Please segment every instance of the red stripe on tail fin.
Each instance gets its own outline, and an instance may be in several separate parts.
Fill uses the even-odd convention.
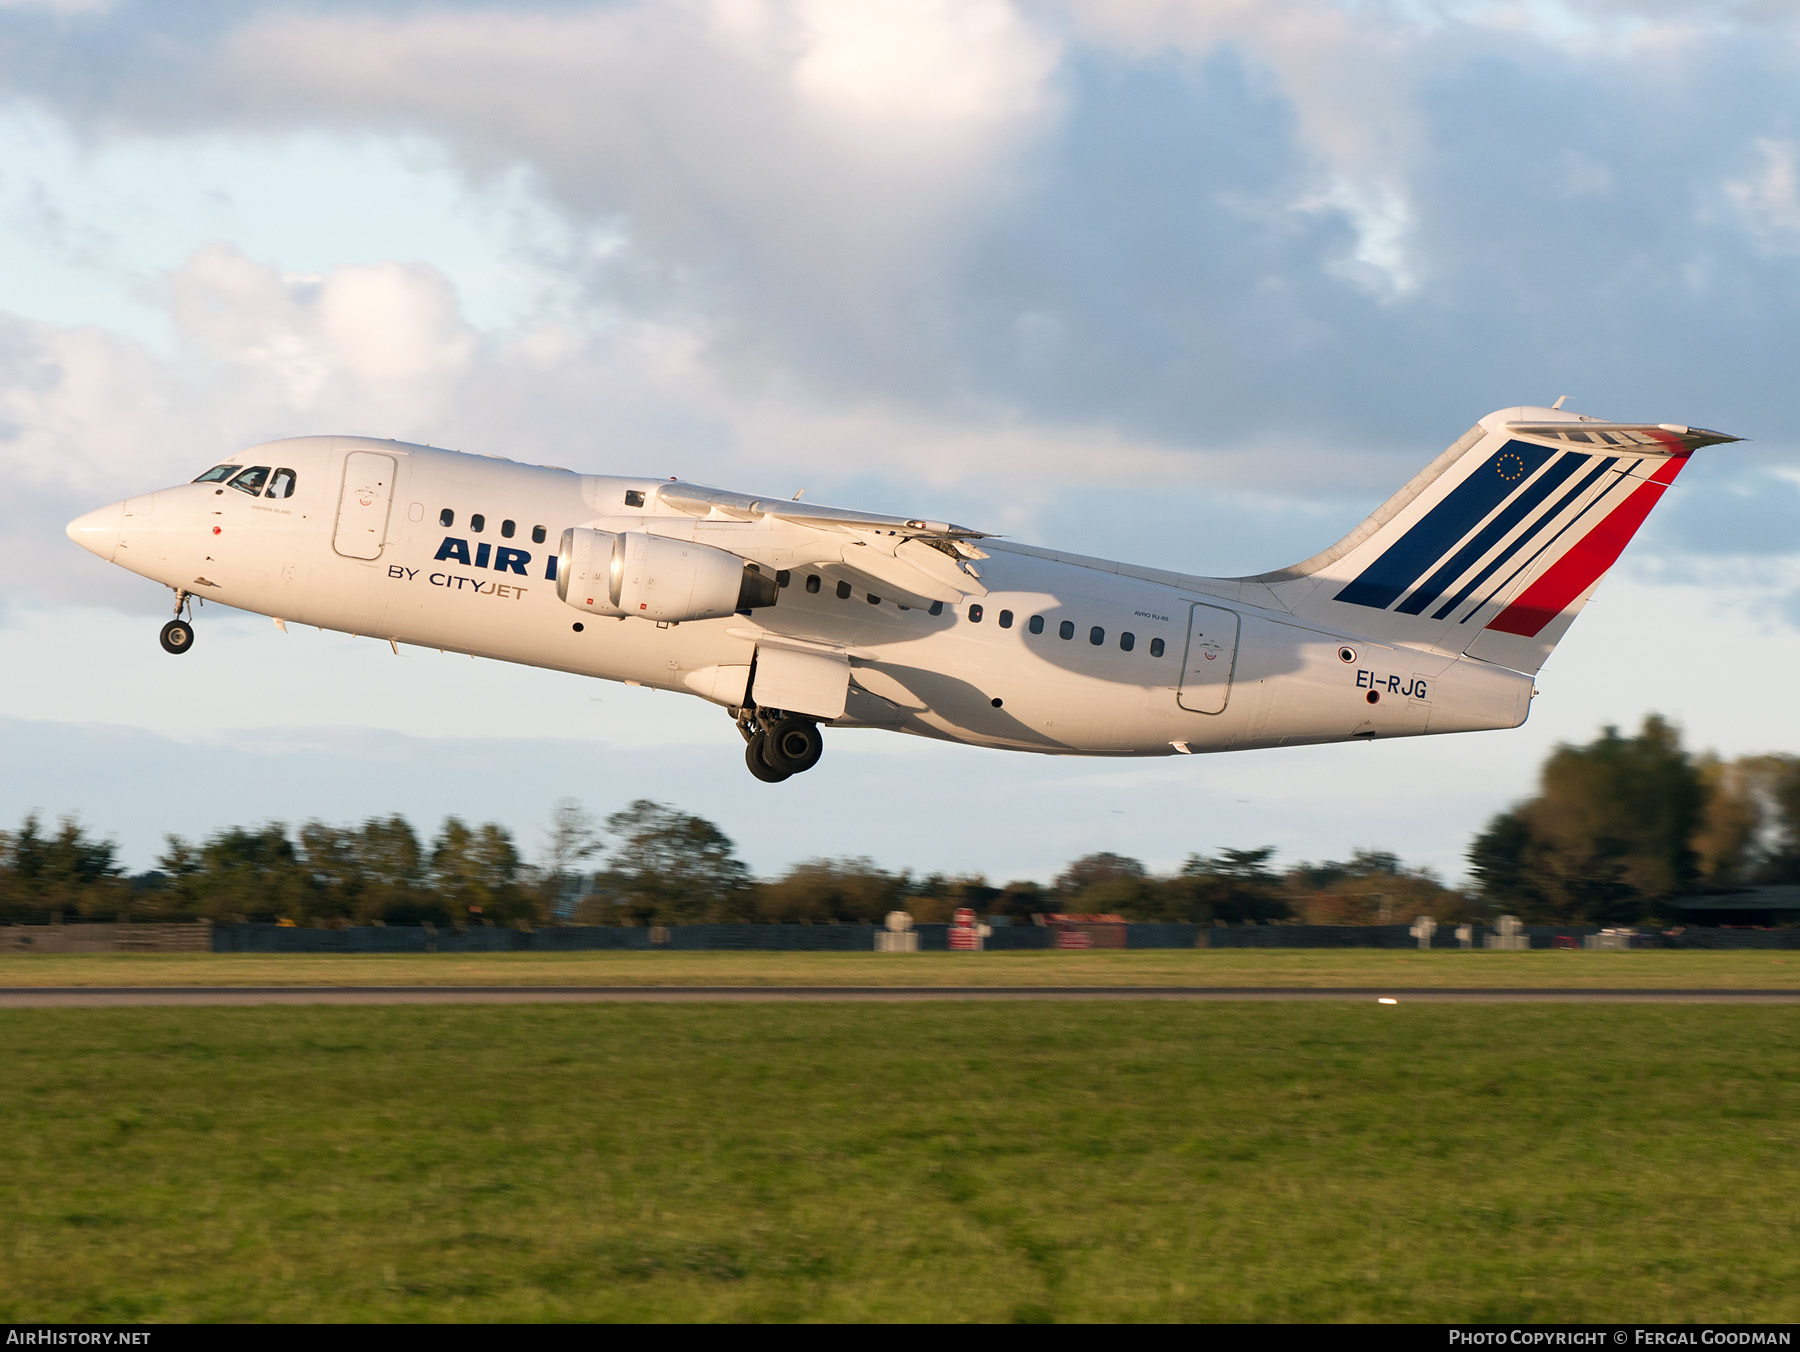
[[[1688,452],[1671,457],[1645,482],[1574,545],[1485,628],[1527,637],[1534,637],[1599,579],[1617,560],[1660,497],[1687,462]]]

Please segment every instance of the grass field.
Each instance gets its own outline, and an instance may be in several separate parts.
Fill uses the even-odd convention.
[[[1018,1319],[1759,1321],[1800,1319],[1800,1024],[1790,1008],[1748,1006],[1031,1005],[567,1006],[3,1011],[0,1093],[0,1320]]]
[[[1069,952],[1019,950],[976,954],[926,954],[615,951],[557,954],[276,955],[200,954],[8,955],[0,958],[0,988],[53,985],[501,984],[640,985],[1135,985],[1509,987],[1800,988],[1800,952],[1659,950],[1619,952],[1553,951],[1259,950],[1148,950]]]

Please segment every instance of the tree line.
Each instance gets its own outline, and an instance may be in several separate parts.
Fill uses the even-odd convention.
[[[1451,923],[1513,912],[1529,921],[1624,923],[1668,918],[1661,907],[1684,892],[1800,880],[1800,756],[1760,755],[1729,760],[1686,752],[1673,725],[1652,715],[1632,737],[1609,727],[1590,744],[1558,746],[1543,765],[1536,794],[1494,817],[1469,848],[1472,887],[1456,888],[1384,851],[1358,850],[1349,860],[1275,867],[1273,847],[1190,854],[1180,869],[1161,874],[1126,856],[1100,852],[1073,861],[1049,885],[885,870],[866,858],[815,858],[795,864],[775,879],[756,879],[716,824],[667,805],[639,799],[599,822],[576,802],[558,804],[535,863],[528,862],[505,827],[450,818],[427,840],[398,814],[343,827],[316,822],[229,827],[195,843],[172,835],[152,871],[128,877],[113,844],[68,818],[49,830],[34,813],[15,831],[0,831],[0,923],[130,919],[290,920],[298,924],[517,924],[874,923],[897,908],[924,922],[945,920],[960,906],[1021,922],[1047,912],[1110,913],[1149,922],[1366,924],[1403,922],[1423,913]]]
[[[1560,746],[1544,761],[1534,796],[1495,816],[1472,844],[1468,857],[1476,893],[1488,905],[1533,919],[1618,924],[1665,917],[1659,908],[1672,897],[1699,892],[1724,892],[1747,886],[1800,883],[1800,756],[1762,753],[1728,760],[1683,749],[1677,728],[1653,714],[1632,737],[1608,726],[1592,743]]]

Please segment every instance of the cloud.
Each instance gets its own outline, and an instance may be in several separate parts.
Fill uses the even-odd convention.
[[[256,396],[301,411],[332,401],[326,388],[339,379],[350,382],[363,395],[413,404],[443,398],[472,361],[476,337],[462,319],[446,278],[431,268],[390,262],[342,267],[323,277],[287,276],[249,260],[229,246],[215,242],[196,255],[172,278],[172,316],[186,345],[213,364],[234,368],[249,380],[273,386]]]
[[[208,76],[213,100],[259,122],[329,121],[348,126],[424,130],[446,139],[476,174],[526,162],[549,197],[587,222],[616,225],[631,245],[630,270],[602,269],[598,284],[667,304],[690,301],[725,320],[755,317],[732,336],[741,360],[756,368],[763,327],[792,336],[810,326],[876,342],[889,312],[929,279],[948,230],[1006,188],[1006,155],[1053,117],[1057,44],[1002,0],[845,6],[813,0],[732,0],[716,4],[634,5],[588,12],[423,11],[396,18],[345,14],[265,15],[223,35]]]
[[[1747,226],[1765,245],[1784,251],[1800,249],[1800,171],[1797,167],[1797,151],[1793,140],[1759,136],[1752,142],[1761,162],[1758,169],[1742,178],[1726,181],[1725,192],[1741,212]]]
[[[14,578],[61,600],[92,595],[93,571],[70,572],[61,524],[83,510],[191,476],[224,454],[268,438],[311,432],[347,432],[398,437],[602,473],[663,473],[752,489],[808,487],[815,500],[852,485],[895,510],[951,516],[949,502],[995,504],[988,528],[1026,532],[1052,497],[1069,486],[1132,479],[1184,484],[1232,474],[1230,461],[1205,462],[1177,448],[1130,440],[1112,429],[939,419],[915,409],[869,401],[821,404],[720,379],[703,333],[647,319],[585,329],[548,321],[502,336],[479,334],[466,323],[447,280],[432,267],[394,263],[347,265],[322,275],[290,275],[217,241],[201,249],[160,286],[180,350],[166,358],[119,334],[0,317],[0,469],[15,486],[15,526],[4,539]]]
[[[18,23],[0,57],[12,86],[112,146],[198,135],[380,137],[442,145],[479,201],[487,186],[529,184],[532,256],[562,294],[505,331],[476,329],[445,276],[414,263],[365,257],[299,276],[254,247],[208,246],[161,286],[181,357],[168,363],[96,330],[14,326],[15,355],[0,374],[0,419],[125,454],[229,446],[298,430],[357,429],[551,460],[647,466],[749,486],[844,484],[882,500],[952,492],[1007,530],[1031,531],[1073,486],[1104,482],[1121,502],[1142,491],[1268,492],[1308,511],[1376,501],[1489,408],[1568,393],[1594,413],[1715,424],[1778,444],[1800,409],[1783,358],[1800,280],[1779,247],[1745,248],[1745,221],[1783,239],[1782,139],[1727,193],[1717,166],[1795,113],[1793,28],[1747,7],[1335,5],[1322,0],[1216,3],[842,5],[722,0],[717,4],[203,10],[179,23],[142,9],[69,28]],[[338,219],[355,201],[298,194],[299,209]],[[32,431],[18,444],[41,466],[50,440]]]

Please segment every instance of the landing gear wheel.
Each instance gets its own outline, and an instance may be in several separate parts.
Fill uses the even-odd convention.
[[[791,772],[775,768],[765,757],[768,733],[758,730],[750,739],[746,748],[746,763],[753,776],[766,783],[780,783],[790,777]]]
[[[803,773],[816,765],[822,755],[823,741],[818,725],[810,719],[790,714],[783,718],[768,732],[765,755],[772,765],[791,774]]]
[[[160,644],[167,653],[179,655],[191,649],[195,636],[191,623],[176,618],[165,624],[160,631]]]

